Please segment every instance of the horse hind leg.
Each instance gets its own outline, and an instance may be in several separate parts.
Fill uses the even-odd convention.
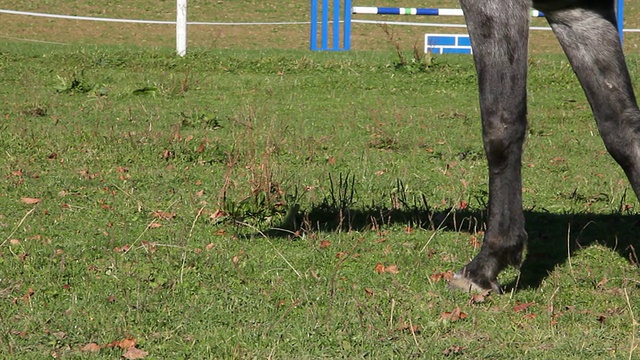
[[[458,271],[450,284],[450,288],[477,291],[490,290],[501,292],[496,276],[509,265],[520,266],[522,259],[522,253],[526,243],[527,235],[525,231],[522,204],[521,158],[526,129],[526,97],[527,49],[529,26],[529,1],[521,0],[461,0],[474,52],[474,58],[478,75],[479,95],[483,133],[483,143],[488,162],[489,178],[488,226],[480,251],[471,262]]]
[[[640,198],[640,116],[617,31],[613,0],[599,2],[583,1],[590,6],[545,11],[546,16],[569,60],[584,90],[593,112],[601,135],[608,151],[624,170],[636,195]]]

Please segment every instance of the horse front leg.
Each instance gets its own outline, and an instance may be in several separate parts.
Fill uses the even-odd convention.
[[[522,255],[527,239],[522,204],[521,158],[527,123],[526,116],[526,90],[529,13],[530,2],[521,0],[460,0],[462,5],[473,47],[474,57],[478,78],[484,148],[488,162],[489,174],[489,193],[487,230],[480,251],[471,262],[458,271],[449,286],[466,291],[477,291],[492,290],[498,293],[502,292],[496,276],[509,265],[519,266],[522,261]]]

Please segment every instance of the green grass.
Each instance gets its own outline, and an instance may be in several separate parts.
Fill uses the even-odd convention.
[[[523,171],[530,246],[522,277],[510,270],[500,278],[510,293],[472,301],[468,295],[448,292],[442,276],[463,266],[476,252],[484,231],[487,194],[486,165],[482,151],[473,65],[468,57],[437,57],[428,65],[398,66],[396,54],[380,52],[315,53],[293,50],[197,50],[180,60],[170,50],[115,46],[69,47],[4,43],[0,55],[0,149],[0,358],[115,358],[125,351],[109,344],[133,337],[150,358],[434,358],[447,354],[468,358],[627,358],[635,355],[639,290],[636,253],[638,204],[621,171],[605,151],[585,99],[564,57],[533,55],[530,74],[530,124]],[[637,57],[628,58],[634,79],[640,78]],[[103,347],[97,354],[80,350],[91,342]],[[444,315],[458,308],[466,317],[457,321]]]

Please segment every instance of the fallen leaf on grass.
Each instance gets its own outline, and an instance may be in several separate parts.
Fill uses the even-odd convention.
[[[461,355],[463,354],[463,350],[467,347],[459,346],[452,346],[443,351],[443,355],[447,356],[452,355]]]
[[[476,293],[472,294],[470,299],[468,303],[471,305],[479,303],[484,303],[489,296],[490,295],[490,291],[486,291],[482,293]]]
[[[441,319],[451,321],[453,322],[465,319],[468,315],[466,313],[462,312],[460,308],[456,307],[453,311],[449,312],[443,312],[441,315]]]
[[[320,276],[313,270],[310,270],[310,273],[314,279],[319,280],[320,280]]]
[[[395,264],[391,264],[391,265],[385,267],[382,263],[377,263],[374,269],[376,272],[380,274],[385,273],[395,274],[399,273],[399,269],[398,268]]]
[[[481,243],[475,235],[471,235],[470,242],[471,246],[475,249],[479,248],[481,245]]]
[[[202,141],[204,142],[201,142],[197,150],[196,151],[197,153],[201,153],[204,152],[205,148],[205,142],[207,141]]]
[[[31,288],[29,288],[25,294],[21,298],[25,303],[29,303],[30,300],[34,293],[34,290]],[[19,299],[20,298],[14,298],[13,303],[16,304],[18,303]]]
[[[384,265],[381,263],[377,263],[374,269],[376,272],[380,274],[384,273]]]
[[[370,288],[364,288],[365,293],[370,296],[373,296],[375,294],[373,290]]]
[[[127,339],[113,341],[105,346],[106,347],[118,347],[125,350],[130,348],[135,347],[135,346],[137,342],[135,338],[125,338]]]
[[[237,255],[232,258],[232,263],[237,267],[239,263],[239,258],[240,260],[239,255],[238,257]]]
[[[527,302],[529,303],[525,303],[519,304],[513,307],[513,311],[518,312],[519,312],[523,311],[527,309],[531,306],[535,304],[534,302]]]
[[[210,216],[210,219],[215,220],[222,218],[227,216],[227,214],[221,210],[217,209],[219,210],[215,210]]]
[[[322,240],[319,245],[320,248],[323,249],[328,247],[332,244],[331,242],[326,240]]]
[[[171,213],[163,211],[155,211],[152,213],[153,217],[161,219],[170,220],[175,218],[176,217],[176,213]]]
[[[27,336],[27,332],[25,331],[15,330],[11,330],[10,333],[11,335],[15,335],[18,336],[23,337],[23,338]]]
[[[409,332],[413,334],[419,334],[419,326],[417,325],[413,325],[409,322],[410,323],[407,323],[403,321],[401,325],[398,328],[399,331],[405,331]]]
[[[128,359],[140,359],[145,358],[148,354],[149,353],[145,351],[134,347],[130,347],[122,356],[123,358]]]
[[[152,243],[148,241],[144,241],[143,240],[142,245],[147,252],[151,253],[155,253],[157,250],[157,248],[156,243]]]
[[[102,348],[96,343],[89,343],[81,348],[81,351],[84,352],[97,352]]]
[[[114,251],[120,253],[125,253],[129,251],[130,247],[130,246],[126,244],[121,247],[116,247],[115,246]]]
[[[23,197],[22,196],[21,201],[24,203],[30,205],[37,204],[43,200],[39,198]]]
[[[393,274],[397,274],[399,273],[399,269],[398,268],[395,264],[390,264],[392,265],[387,266],[384,271],[387,273]]]
[[[449,271],[439,273],[435,273],[430,276],[430,279],[435,282],[437,282],[444,279],[445,281],[449,281],[454,278],[454,274],[452,270],[447,270]]]
[[[606,284],[608,283],[608,279],[605,277],[603,277],[595,286],[596,289],[604,289]]]

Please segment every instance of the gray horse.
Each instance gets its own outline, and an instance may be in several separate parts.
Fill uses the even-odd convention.
[[[609,152],[624,170],[636,195],[640,198],[640,113],[635,98],[617,31],[613,0],[534,0],[533,4],[528,0],[461,0],[472,43],[478,77],[484,147],[488,161],[489,183],[488,226],[482,246],[476,257],[459,271],[451,282],[450,287],[467,291],[502,291],[496,277],[507,266],[520,266],[527,239],[522,204],[521,158],[527,123],[527,95],[526,90],[528,37],[531,6],[543,11],[569,60],[585,92],[595,117],[599,131]]]

